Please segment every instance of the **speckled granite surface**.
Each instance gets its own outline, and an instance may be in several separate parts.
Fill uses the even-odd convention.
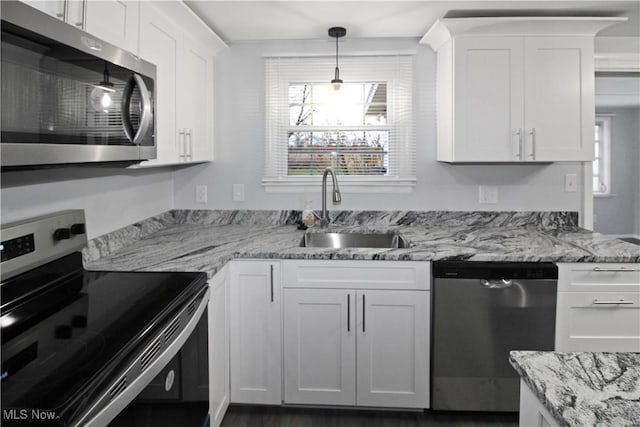
[[[640,353],[590,353],[584,352],[572,353],[522,351],[511,351],[510,362],[540,401],[561,425],[581,427],[586,426],[640,426]]]
[[[347,232],[372,231],[385,233],[399,232],[410,242],[410,248],[396,249],[351,248],[347,249],[308,248],[299,247],[304,231],[298,231],[295,225],[300,219],[300,211],[240,211],[174,210],[91,240],[84,254],[86,268],[93,269],[171,271],[206,271],[210,277],[231,258],[394,260],[542,261],[571,262],[640,262],[640,247],[620,240],[577,228],[577,214],[560,212],[450,212],[348,211],[332,212],[333,223],[327,230],[312,228],[309,232],[343,231]]]

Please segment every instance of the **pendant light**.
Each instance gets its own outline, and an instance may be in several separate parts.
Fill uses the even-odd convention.
[[[97,111],[108,113],[110,107],[112,103],[111,93],[115,93],[114,84],[109,81],[109,73],[106,61],[103,73],[103,80],[94,86],[90,96],[92,106]]]
[[[331,37],[335,37],[336,41],[336,63],[334,79],[331,82],[332,86],[334,90],[340,90],[341,86],[343,82],[340,78],[339,72],[338,61],[338,39],[346,35],[346,29],[342,27],[333,27],[328,30],[328,35]]]

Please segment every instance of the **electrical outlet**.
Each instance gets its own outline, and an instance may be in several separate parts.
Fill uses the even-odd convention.
[[[243,202],[245,199],[245,193],[244,184],[233,184],[232,189],[232,201],[237,202]]]
[[[577,192],[577,175],[575,174],[566,174],[565,177],[565,192]]]
[[[206,185],[197,185],[196,187],[195,200],[196,203],[207,203],[207,193],[208,189]]]
[[[479,203],[484,204],[498,204],[498,186],[479,186]]]

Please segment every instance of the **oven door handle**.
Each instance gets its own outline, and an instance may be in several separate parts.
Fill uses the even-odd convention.
[[[136,145],[140,144],[144,138],[152,123],[153,119],[152,102],[150,93],[142,77],[138,74],[134,73],[125,87],[122,100],[121,114],[124,131],[129,141]],[[134,134],[133,126],[131,122],[130,109],[131,100],[133,95],[134,86],[138,86],[141,96],[141,114],[140,125],[136,133]]]

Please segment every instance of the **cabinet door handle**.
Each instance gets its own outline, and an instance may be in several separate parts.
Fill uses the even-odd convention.
[[[274,302],[274,280],[273,282],[274,266],[272,265],[270,265],[270,284],[271,298],[271,302]]]
[[[347,294],[347,331],[350,332],[350,294]]]
[[[621,299],[617,301],[613,300],[608,300],[602,301],[595,299],[594,298],[593,303],[593,304],[598,305],[618,305],[620,304],[625,305],[629,305],[634,304],[634,302],[629,300]]]
[[[365,301],[365,294],[363,294],[362,297],[362,329],[364,333],[366,331],[365,326],[365,314],[366,310]]]
[[[63,21],[65,21],[66,16],[66,1],[64,0],[60,0],[58,3],[60,7],[58,10],[57,14],[56,12],[56,17],[60,18]]]
[[[535,160],[536,152],[536,132],[535,128],[532,128],[530,132],[531,138],[532,149],[530,154],[528,155],[533,159],[531,160]]]
[[[523,132],[522,128],[519,128],[515,133],[518,137],[517,144],[517,148],[515,156],[518,160],[522,160],[523,138]]]
[[[73,24],[76,26],[81,29],[83,29],[84,23],[85,12],[86,2],[88,0],[83,0],[85,1],[81,1],[81,5],[79,9],[79,15],[75,18],[77,18],[75,23]]]
[[[607,268],[595,267],[594,266],[593,271],[598,272],[635,272],[640,271],[640,270],[631,268],[620,267],[618,268]]]
[[[186,156],[186,144],[185,131],[184,129],[180,129],[177,134],[181,136],[178,139],[178,153],[179,151],[178,157],[183,160]]]
[[[185,147],[185,156],[190,162],[192,159],[192,133],[190,128],[186,130],[186,137],[188,137],[188,142]]]
[[[593,300],[593,305],[633,305],[635,301],[621,299],[616,301],[617,300],[603,300],[601,301],[597,299]]]

